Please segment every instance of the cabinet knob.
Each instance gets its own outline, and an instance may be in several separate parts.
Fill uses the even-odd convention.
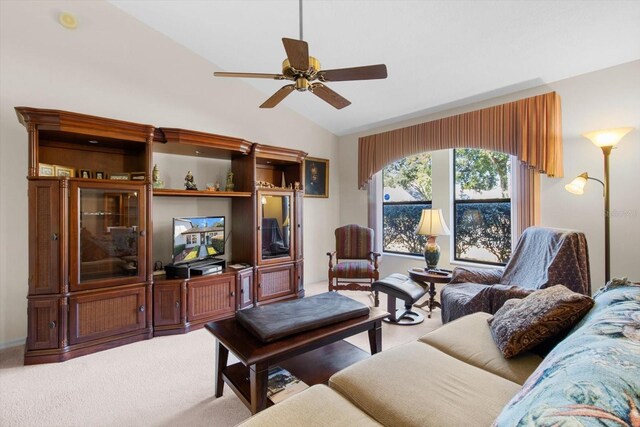
[[[297,228],[301,228],[301,224],[298,223],[297,226]]]
[[[50,329],[54,329],[56,326],[56,322],[54,321],[50,321],[52,322],[49,322],[48,326]]]
[[[180,307],[180,302],[178,301],[175,302],[175,307],[178,308]]]
[[[230,296],[235,296],[235,292],[233,291],[231,291],[230,294]]]
[[[58,233],[53,233],[51,237],[51,240],[56,241],[58,240]]]
[[[145,311],[145,307],[146,306],[142,305],[138,308],[138,311],[142,313],[143,312]]]
[[[142,237],[146,236],[146,232],[145,230],[141,230],[139,233],[140,236]]]

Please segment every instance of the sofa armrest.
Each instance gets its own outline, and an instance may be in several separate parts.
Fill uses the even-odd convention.
[[[480,291],[476,297],[481,299],[488,304],[490,312],[494,314],[502,307],[507,300],[512,299],[522,299],[534,292],[534,290],[522,288],[514,285],[509,285],[495,284],[491,286],[488,286]]]
[[[453,272],[450,283],[474,283],[490,285],[494,285],[499,283],[504,271],[502,268],[497,268],[487,269],[468,267],[456,267]]]

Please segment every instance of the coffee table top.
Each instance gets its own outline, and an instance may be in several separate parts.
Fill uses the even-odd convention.
[[[370,328],[371,323],[381,320],[390,314],[381,308],[371,307],[368,315],[358,317],[287,337],[268,343],[263,342],[253,335],[233,318],[208,323],[204,327],[212,334],[245,365],[250,365],[267,361],[271,363],[286,359],[307,350],[311,347],[316,348],[353,335]]]

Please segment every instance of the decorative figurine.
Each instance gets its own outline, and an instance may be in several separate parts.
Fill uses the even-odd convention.
[[[164,183],[163,181],[159,179],[159,170],[157,164],[154,164],[154,166],[152,172],[152,182],[153,188],[160,188],[158,189],[164,188]]]
[[[185,177],[185,181],[184,185],[187,190],[197,190],[197,186],[194,181],[194,178],[190,170],[189,170],[186,176]]]
[[[220,183],[216,181],[215,186],[215,191],[220,191]]]
[[[295,181],[294,185],[294,189],[297,190],[301,190],[300,182],[296,181]]]
[[[227,173],[226,182],[225,191],[229,192],[234,191],[233,174],[233,173],[230,169]]]
[[[212,183],[207,183],[206,186],[207,190],[210,191],[217,191],[215,185]]]

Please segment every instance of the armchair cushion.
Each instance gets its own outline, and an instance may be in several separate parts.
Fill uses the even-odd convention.
[[[374,231],[370,228],[360,226],[356,224],[350,224],[335,229],[336,251],[338,259],[365,259],[372,260],[372,255],[374,243]]]
[[[490,285],[500,283],[504,270],[501,268],[494,268],[488,269],[468,267],[458,267],[454,269],[450,283],[454,284],[457,283],[476,283]]]
[[[334,276],[338,278],[369,278],[373,277],[373,273],[374,269],[372,264],[367,261],[346,261],[344,262],[340,262],[333,266]]]
[[[502,352],[505,358],[511,358],[524,351],[532,348],[549,338],[562,332],[576,324],[593,305],[593,301],[590,297],[573,292],[562,285],[558,285],[537,291],[523,299],[509,299],[488,322],[495,342]]]

